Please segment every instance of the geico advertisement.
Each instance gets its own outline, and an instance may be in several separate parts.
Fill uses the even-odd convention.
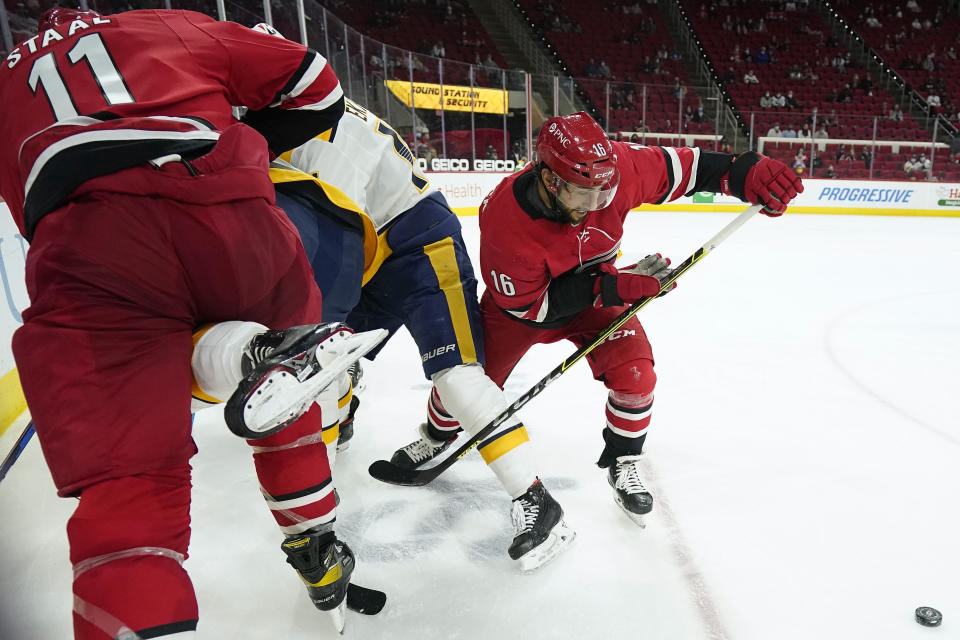
[[[518,168],[515,160],[498,160],[478,159],[474,160],[455,158],[446,159],[440,158],[433,158],[429,162],[423,158],[417,158],[417,164],[420,171],[444,172],[475,171],[489,172],[512,173]]]
[[[10,347],[13,333],[22,322],[21,311],[28,306],[29,300],[26,291],[24,274],[26,253],[28,248],[27,242],[19,233],[5,203],[0,200],[0,335],[0,376],[15,367]]]

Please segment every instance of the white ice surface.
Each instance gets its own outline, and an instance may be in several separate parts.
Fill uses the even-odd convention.
[[[505,553],[512,535],[508,499],[474,452],[425,489],[380,485],[366,474],[367,465],[413,439],[428,390],[413,343],[402,331],[368,367],[353,446],[338,460],[336,475],[341,499],[337,529],[359,555],[356,582],[388,591],[388,607],[376,618],[348,614],[346,637],[362,639],[532,639],[895,640],[960,638],[960,386],[960,219],[790,215],[776,221],[758,215],[682,278],[676,291],[640,312],[657,357],[658,389],[645,464],[658,505],[642,531],[616,508],[602,472],[593,465],[600,452],[605,392],[581,362],[522,410],[545,481],[579,535],[574,545],[539,573],[519,575]],[[259,494],[247,446],[227,432],[214,409],[197,422],[191,557],[186,563],[197,589],[201,611],[199,638],[314,639],[337,637],[329,622],[313,608],[278,548],[280,535]],[[70,637],[71,576],[64,530],[73,502],[57,498],[35,441],[0,486],[0,639],[56,640]],[[622,263],[659,250],[679,262],[730,220],[733,214],[641,213],[629,217]],[[522,393],[574,350],[566,343],[534,348],[521,363],[506,387],[511,399]],[[940,629],[923,628],[912,620],[918,605],[936,606],[945,616]],[[466,241],[477,266],[477,222],[464,218]],[[5,454],[17,427],[0,441]]]

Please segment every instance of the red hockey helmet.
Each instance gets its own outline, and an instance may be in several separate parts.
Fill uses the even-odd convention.
[[[39,18],[38,25],[38,33],[59,25],[71,22],[78,19],[90,20],[101,17],[101,13],[91,10],[75,9],[55,6],[48,10]]]
[[[556,175],[551,184],[544,184],[562,205],[576,211],[589,211],[605,208],[612,201],[619,183],[619,173],[613,148],[604,131],[595,120],[582,111],[568,116],[550,118],[544,122],[536,141],[536,158]]]

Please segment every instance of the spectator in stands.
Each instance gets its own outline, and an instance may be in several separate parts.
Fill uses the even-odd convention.
[[[853,92],[848,82],[837,93],[837,98],[835,102],[848,103],[852,102],[853,98]]]
[[[820,139],[829,139],[829,134],[825,126],[821,124],[815,133],[813,138]]]
[[[781,137],[781,132],[780,127],[778,122],[775,122],[771,128],[767,130],[766,137]]]
[[[915,179],[915,173],[919,167],[919,164],[916,156],[914,154],[911,158],[904,163],[903,168],[904,171],[907,176]]]
[[[445,58],[445,49],[442,41],[438,41],[431,47],[430,55],[437,58]]]
[[[857,159],[863,161],[865,169],[869,171],[872,165],[873,157],[873,150],[866,146],[863,146],[861,150],[857,155]]]
[[[766,91],[764,95],[760,98],[759,102],[759,106],[764,109],[771,108],[773,105],[773,98],[770,94],[770,91]]]
[[[936,108],[941,106],[941,101],[940,96],[934,93],[932,93],[927,96],[926,101],[929,106]]]
[[[748,71],[744,74],[743,79],[744,84],[759,84],[759,80],[752,69],[748,69]]]
[[[793,62],[788,73],[788,78],[794,80],[800,80],[803,78],[803,74],[800,69],[799,65]]]
[[[791,124],[787,124],[781,132],[781,137],[786,138],[797,138],[797,133],[795,129],[794,130]]]
[[[727,85],[736,83],[736,74],[732,66],[730,66],[727,71],[720,78],[721,83]]]
[[[908,0],[905,5],[908,10],[915,13],[920,13],[921,9],[918,4],[917,0]]]
[[[754,61],[759,64],[767,64],[771,62],[771,57],[765,46],[761,46],[759,50],[754,57]]]
[[[827,168],[822,177],[829,179],[833,179],[837,177],[837,175],[834,169],[834,165],[830,164]]]
[[[797,174],[802,174],[806,166],[806,155],[802,147],[798,149],[793,161],[793,168],[796,170]]]
[[[611,71],[604,59],[601,59],[598,69],[600,76],[604,78],[611,79],[612,75]]]
[[[853,146],[846,148],[839,154],[839,158],[836,164],[842,162],[846,163],[851,170],[855,159],[853,151]]]
[[[694,114],[694,121],[698,123],[702,123],[707,122],[711,119],[707,116],[706,117],[705,108],[702,101],[698,100],[698,105],[696,110]]]
[[[866,18],[866,26],[873,28],[882,28],[882,23],[873,15],[871,15]]]
[[[896,104],[891,110],[889,114],[889,120],[902,121],[903,119],[903,113],[902,109],[899,104]]]
[[[423,139],[418,146],[418,153],[419,157],[425,159],[428,163],[429,168],[431,161],[438,158],[438,154],[436,149],[427,138],[423,138]]]
[[[794,96],[792,90],[788,90],[787,96],[784,98],[785,108],[792,110],[796,110],[802,108],[799,102]]]
[[[785,98],[779,90],[774,97],[771,105],[775,108],[783,108],[786,106],[786,102]]]
[[[589,59],[584,68],[583,72],[586,77],[591,78],[600,78],[600,71],[598,67],[593,58],[589,58]]]
[[[916,30],[917,31],[922,30],[922,24],[919,19],[918,17],[914,17],[913,22],[912,20],[911,25],[912,29]]]
[[[924,154],[919,157],[917,167],[922,173],[929,175],[932,168],[932,164],[930,159]]]
[[[797,138],[801,138],[812,139],[812,133],[807,124],[803,124],[797,134]]]
[[[492,144],[488,144],[486,150],[485,155],[485,159],[490,160],[495,160],[499,159],[497,150]]]
[[[674,84],[672,90],[672,94],[675,99],[680,100],[684,97],[687,91],[686,87],[681,84],[679,77],[675,77]]]
[[[844,74],[846,70],[846,60],[843,56],[838,53],[830,62],[830,64],[839,74]]]

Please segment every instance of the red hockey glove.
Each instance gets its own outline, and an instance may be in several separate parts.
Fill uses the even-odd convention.
[[[609,307],[632,303],[645,297],[651,297],[660,295],[661,284],[671,277],[672,271],[669,267],[670,260],[658,254],[652,254],[635,264],[619,270],[609,262],[599,266],[603,274],[594,282],[594,293],[597,297],[597,306]],[[670,289],[676,288],[675,282]]]
[[[763,204],[762,213],[769,216],[777,216],[782,215],[790,201],[804,190],[800,177],[784,163],[754,152],[746,152],[737,157],[726,174],[721,180],[721,192],[727,195],[732,195],[752,204]]]

